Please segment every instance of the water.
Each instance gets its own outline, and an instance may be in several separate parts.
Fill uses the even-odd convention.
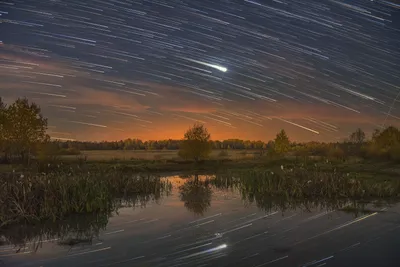
[[[44,223],[35,227],[22,225],[4,230],[1,235],[0,260],[7,266],[206,266],[321,266],[325,265],[338,266],[355,266],[350,263],[357,259],[360,265],[366,266],[374,260],[381,260],[381,266],[395,266],[399,257],[395,247],[399,247],[400,223],[400,205],[380,200],[368,203],[345,200],[292,200],[265,196],[245,185],[238,186],[227,180],[217,180],[210,176],[170,176],[171,190],[161,199],[154,201],[148,198],[140,203],[123,202],[117,214],[95,214],[73,217],[66,221],[54,223]]]

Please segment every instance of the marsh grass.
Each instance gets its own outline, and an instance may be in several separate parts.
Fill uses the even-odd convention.
[[[339,173],[334,170],[330,171],[323,171],[316,168],[312,170],[300,168],[286,170],[282,165],[282,170],[278,172],[273,172],[269,170],[260,169],[250,170],[239,170],[222,174],[223,180],[219,181],[220,184],[229,183],[239,183],[242,190],[263,194],[274,197],[282,197],[300,199],[339,198],[356,198],[360,199],[369,198],[395,198],[400,197],[400,179],[388,179],[360,178],[354,173]]]
[[[150,201],[158,202],[163,195],[168,195],[173,186],[168,180],[157,176],[136,174],[129,166],[117,164],[111,167],[92,169],[88,170],[83,168],[72,169],[61,167],[48,173],[9,173],[0,175],[0,243],[15,244],[20,249],[30,243],[36,250],[43,240],[58,239],[58,244],[64,246],[73,246],[89,244],[107,225],[109,217],[117,213],[119,208],[144,206]],[[254,203],[261,209],[267,211],[282,211],[300,209],[307,211],[318,209],[323,210],[339,210],[357,215],[372,212],[371,204],[375,207],[384,206],[393,202],[400,196],[400,180],[395,178],[389,179],[360,177],[357,173],[344,173],[315,166],[305,168],[288,165],[273,169],[257,168],[226,171],[209,176],[204,182],[196,175],[182,175],[187,181],[179,187],[180,197],[187,209],[200,215],[211,206],[212,188],[238,191],[246,205]]]
[[[400,198],[400,180],[396,178],[389,179],[360,177],[355,173],[339,173],[334,169],[327,171],[316,166],[313,168],[287,168],[282,165],[279,169],[274,172],[270,170],[260,169],[230,171],[217,174],[215,179],[210,181],[215,187],[225,189],[237,190],[240,194],[244,203],[250,204],[254,203],[261,209],[266,211],[277,210],[282,211],[300,209],[307,211],[318,209],[327,210],[341,210],[354,213],[356,216],[368,211],[367,205],[379,206],[381,204],[386,206]]]
[[[360,191],[351,188],[338,194],[326,194],[326,182],[332,183],[331,178],[340,177],[344,178],[335,180],[334,188],[342,188],[348,184],[360,186],[353,176],[341,175],[334,172],[330,175],[322,174],[317,170],[312,175],[303,169],[303,176],[298,176],[298,172],[291,170],[286,171],[284,168],[275,174],[270,171],[261,170],[231,171],[209,176],[203,176],[201,180],[198,175],[181,175],[180,177],[187,180],[179,188],[181,200],[189,211],[200,215],[211,206],[211,199],[214,189],[224,192],[232,192],[240,195],[244,204],[249,206],[255,204],[259,209],[267,212],[276,211],[284,212],[286,211],[301,210],[305,212],[318,211],[340,211],[352,214],[356,217],[373,212],[381,212],[383,207],[387,207],[399,202],[398,194],[386,190],[385,184],[389,184],[394,187],[398,184],[394,181],[370,180],[367,185],[372,184],[371,191],[378,187],[378,191],[367,195],[361,190],[361,194],[355,194]],[[298,178],[301,181],[292,181]]]
[[[239,192],[244,203],[247,204],[256,204],[259,209],[266,211],[283,211],[300,209],[306,211],[316,210],[316,209],[329,211],[336,210],[353,213],[356,217],[360,215],[371,211],[371,206],[375,208],[380,207],[387,206],[397,202],[400,196],[400,181],[397,179],[371,179],[361,178],[354,174],[339,173],[334,170],[329,172],[323,171],[316,167],[309,169],[300,168],[296,169],[286,169],[283,165],[279,171],[273,172],[265,169],[239,170],[225,172],[217,174],[211,181],[212,185],[219,189],[233,190]]]
[[[149,200],[157,201],[169,188],[168,183],[155,176],[145,175],[135,175],[129,172],[109,171],[101,173],[77,172],[35,173],[17,174],[13,173],[0,175],[0,228],[13,223],[22,222],[34,223],[40,221],[47,220],[54,221],[62,219],[70,215],[88,213],[107,213],[116,211],[123,203],[139,203],[144,206]]]

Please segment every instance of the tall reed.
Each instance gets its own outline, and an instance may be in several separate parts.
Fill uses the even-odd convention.
[[[358,178],[356,174],[339,173],[334,170],[330,172],[325,171],[321,171],[317,169],[309,170],[301,168],[286,170],[282,166],[282,171],[278,172],[273,172],[263,169],[241,170],[232,172],[227,172],[219,174],[213,183],[222,186],[226,185],[227,187],[236,185],[241,191],[252,192],[255,194],[263,194],[272,197],[287,197],[301,199],[336,198],[391,198],[400,197],[400,179],[384,179]]]
[[[167,182],[163,181],[158,177],[146,175],[134,175],[129,173],[109,172],[102,174],[57,172],[59,173],[41,174],[32,174],[28,173],[24,174],[4,174],[0,175],[0,228],[11,223],[19,221],[35,221],[45,219],[55,221],[71,214],[91,213],[100,212],[108,212],[115,211],[121,204],[123,200],[133,203],[140,202],[142,206],[148,201],[153,200],[157,201],[168,188]]]

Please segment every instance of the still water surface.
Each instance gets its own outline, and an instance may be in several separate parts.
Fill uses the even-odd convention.
[[[383,202],[363,203],[345,200],[335,201],[312,200],[292,201],[285,199],[275,199],[263,195],[261,191],[248,190],[247,185],[234,186],[227,180],[223,181],[204,176],[171,176],[166,178],[170,184],[170,188],[162,198],[155,199],[150,196],[142,198],[141,202],[134,204],[122,201],[122,205],[117,214],[94,214],[72,218],[67,221],[44,224],[34,227],[19,226],[7,231],[0,240],[0,265],[11,266],[203,266],[381,266],[400,266],[400,255],[398,251],[400,244],[400,205]]]

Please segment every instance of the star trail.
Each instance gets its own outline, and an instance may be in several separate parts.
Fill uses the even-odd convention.
[[[45,116],[49,117],[49,133],[53,138],[87,140],[113,140],[125,138],[158,139],[181,138],[185,129],[196,121],[206,124],[215,139],[236,138],[269,140],[283,127],[293,140],[341,140],[357,127],[365,129],[367,133],[385,125],[399,125],[400,65],[400,4],[395,1],[373,0],[369,1],[317,0],[138,0],[134,1],[114,0],[87,0],[0,1],[0,93],[7,103],[18,97],[26,97],[40,105]]]

